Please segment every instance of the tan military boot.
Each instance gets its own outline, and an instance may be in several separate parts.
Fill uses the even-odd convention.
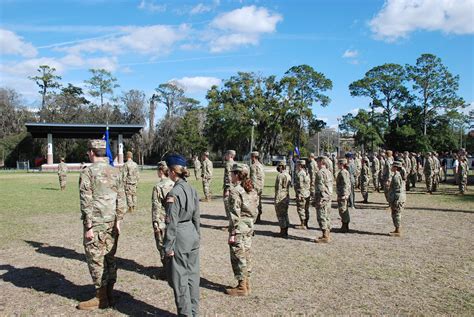
[[[329,234],[329,230],[325,229],[327,230],[323,230],[323,236],[315,240],[317,241],[314,242],[319,243],[328,243],[330,239]]]
[[[109,305],[107,295],[107,291],[106,286],[102,286],[102,287],[96,290],[96,296],[90,300],[81,302],[77,305],[77,309],[84,310],[94,310],[99,308],[102,309],[107,308]]]
[[[297,229],[306,230],[307,228],[305,224],[305,222],[306,221],[302,220],[300,225],[295,225],[295,229]]]
[[[248,294],[246,278],[242,279],[244,280],[239,280],[238,285],[235,287],[226,289],[226,293],[231,296],[248,296]]]
[[[390,232],[390,236],[399,237],[401,236],[400,228],[398,227],[397,226],[393,232]]]

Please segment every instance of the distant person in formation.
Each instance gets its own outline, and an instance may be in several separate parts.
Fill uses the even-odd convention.
[[[196,180],[199,180],[201,176],[201,163],[197,155],[195,155],[193,160],[194,172],[194,173]]]
[[[123,165],[122,170],[123,178],[125,185],[125,191],[127,200],[128,212],[133,213],[137,207],[137,186],[139,179],[139,173],[138,166],[133,160],[133,153],[129,151],[126,154],[127,160],[125,164]]]
[[[354,157],[353,160],[355,169],[354,172],[355,184],[356,188],[360,189],[360,176],[362,163],[361,156],[359,152],[356,152]]]
[[[351,184],[350,175],[348,171],[347,159],[338,159],[338,165],[340,170],[336,178],[336,188],[338,209],[342,224],[341,228],[341,232],[347,233],[349,231],[350,215],[348,205],[348,201],[350,194],[351,188]]]
[[[96,290],[96,297],[78,304],[77,308],[83,310],[103,309],[114,305],[113,290],[117,277],[117,269],[115,258],[121,223],[126,210],[126,203],[121,174],[119,170],[109,165],[106,153],[106,140],[90,140],[88,144],[88,149],[87,153],[92,164],[81,171],[79,182],[81,218],[83,225],[83,240],[87,264]]]
[[[355,181],[356,183],[355,174],[355,166],[352,154],[350,153],[346,153],[347,165],[348,165],[347,169],[350,175],[351,185],[351,191],[348,202],[348,207],[355,208]]]
[[[423,167],[423,171],[425,178],[427,193],[428,194],[432,194],[433,188],[433,181],[435,164],[431,152],[428,152],[425,157],[424,165]]]
[[[236,154],[237,153],[233,150],[228,150],[224,158],[225,160],[224,172],[223,181],[223,198],[226,216],[229,220],[230,222],[230,213],[229,200],[230,192],[231,188],[233,185],[231,180],[232,168],[234,164],[234,158]]]
[[[208,153],[207,151],[203,153],[202,160],[202,166],[201,175],[203,187],[204,196],[206,197],[200,201],[204,201],[209,202],[211,199],[212,193],[210,188],[213,174],[213,164],[209,159],[209,151]]]
[[[390,187],[390,183],[393,175],[392,174],[392,170],[391,168],[394,161],[393,158],[393,153],[390,149],[385,152],[386,156],[385,163],[382,174],[382,180],[384,188],[384,192],[387,203],[389,201],[388,192]]]
[[[199,315],[199,301],[200,267],[199,253],[200,241],[200,222],[199,199],[196,190],[187,183],[186,178],[190,175],[187,166],[186,159],[180,155],[172,155],[167,157],[166,162],[169,168],[169,177],[174,182],[174,186],[168,194],[166,200],[166,229],[164,243],[164,248],[166,259],[166,265],[168,284],[173,289],[178,316],[195,316]]]
[[[310,194],[311,200],[314,196],[315,190],[315,185],[314,185],[316,174],[318,170],[317,165],[315,158],[315,154],[313,153],[311,153],[309,159],[308,166],[307,170],[310,177]]]
[[[288,229],[290,224],[288,214],[289,203],[290,199],[289,194],[289,190],[291,182],[291,177],[286,169],[286,161],[279,161],[277,168],[278,174],[275,181],[275,193],[274,204],[277,218],[279,223],[280,229],[280,236],[284,238],[288,237]]]
[[[335,154],[332,154],[331,158],[332,168],[333,177],[336,177],[336,175],[338,168],[338,164],[337,159]]]
[[[296,199],[297,209],[298,215],[300,219],[300,225],[296,225],[294,229],[302,229],[304,230],[308,228],[308,224],[310,215],[309,213],[310,203],[310,177],[306,170],[306,164],[305,160],[297,160],[296,171],[295,184],[294,186],[296,194]]]
[[[163,268],[165,268],[165,254],[163,246],[166,229],[166,224],[165,220],[166,212],[165,210],[166,206],[166,198],[168,193],[174,186],[174,182],[168,178],[169,172],[167,165],[165,161],[162,161],[157,163],[157,169],[158,181],[152,191],[152,206],[151,210],[153,230],[157,249],[159,253]],[[161,274],[164,274],[164,269]]]
[[[433,192],[437,192],[440,180],[440,172],[441,166],[440,162],[438,158],[438,154],[435,152],[434,151],[432,157],[434,165],[433,182],[432,190]]]
[[[416,153],[412,152],[410,153],[411,169],[409,173],[409,182],[411,183],[411,187],[414,188],[416,187],[417,177],[417,169],[418,169],[416,157]]]
[[[383,152],[379,152],[378,158],[379,158],[380,165],[379,178],[379,187],[382,191],[384,190],[383,175],[383,171],[385,167],[385,153]]]
[[[396,160],[391,167],[392,171],[392,178],[390,184],[389,191],[388,200],[391,210],[393,223],[395,228],[394,232],[390,232],[390,235],[399,237],[401,235],[400,231],[401,221],[401,214],[404,208],[404,205],[406,201],[406,191],[405,182],[401,176],[400,171],[402,168],[402,162]]]
[[[452,162],[453,169],[454,181],[456,185],[459,185],[459,157],[457,154],[453,154],[453,164]]]
[[[459,161],[458,171],[459,187],[459,193],[460,195],[464,195],[467,189],[467,184],[469,168],[468,161],[466,157],[467,156],[461,155]]]
[[[58,165],[58,172],[59,180],[61,191],[65,190],[67,182],[67,178],[68,168],[66,163],[64,157],[62,157],[60,158],[60,162]]]
[[[317,214],[317,219],[319,224],[322,231],[322,236],[316,239],[315,243],[328,243],[330,240],[331,220],[330,217],[331,199],[333,188],[333,180],[332,173],[327,169],[327,165],[326,158],[320,156],[317,160],[319,170],[316,176],[315,191],[315,202]]]
[[[369,166],[370,162],[368,158],[364,157],[361,161],[362,166],[361,164],[360,184],[360,188],[361,194],[363,198],[363,203],[368,203],[368,196],[369,190],[370,178]]]
[[[257,193],[253,188],[252,182],[249,178],[249,168],[246,164],[235,163],[232,169],[232,183],[235,185],[232,187],[229,201],[230,207],[230,228],[228,242],[230,250],[230,258],[234,276],[238,283],[236,287],[227,288],[226,293],[231,296],[246,296],[251,293],[250,280],[252,270],[251,263],[252,238],[254,231],[254,220],[257,213]]]
[[[441,161],[441,174],[442,182],[446,183],[447,179],[447,154],[449,153],[445,153],[442,158]]]
[[[406,191],[410,191],[411,184],[410,181],[410,176],[412,168],[412,164],[410,156],[408,151],[405,151],[403,155],[403,161],[406,172]]]
[[[423,179],[424,161],[424,159],[420,153],[417,153],[416,157],[417,161],[417,178],[418,182],[421,182]]]
[[[371,157],[372,160],[371,165],[372,181],[374,188],[375,191],[379,192],[380,190],[379,183],[380,163],[379,159],[376,157],[378,156],[373,153],[372,152]]]
[[[258,214],[256,220],[255,218],[255,223],[259,223],[261,221],[262,207],[262,195],[263,193],[265,176],[263,164],[259,161],[260,155],[259,157],[259,152],[255,151],[251,153],[251,160],[252,162],[250,166],[250,176],[253,186],[256,191],[258,195]]]

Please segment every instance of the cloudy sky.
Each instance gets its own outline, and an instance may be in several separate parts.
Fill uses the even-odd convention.
[[[64,85],[70,83],[83,87],[91,68],[104,68],[113,72],[120,85],[115,94],[131,89],[143,90],[149,97],[159,84],[174,80],[184,86],[188,94],[206,104],[205,95],[207,89],[240,71],[248,71],[281,77],[292,66],[306,64],[323,73],[333,81],[333,90],[328,93],[333,102],[326,108],[314,106],[314,112],[331,126],[335,125],[338,117],[361,108],[367,108],[368,99],[350,97],[348,86],[352,81],[362,78],[370,68],[386,63],[413,64],[422,53],[431,53],[439,56],[451,72],[461,76],[459,94],[469,103],[474,104],[474,0],[281,0],[277,1],[215,0],[201,1],[113,0],[0,0],[0,86],[16,89],[33,108],[39,103],[38,89],[28,76],[34,76],[38,65],[46,64],[56,68]],[[163,113],[163,109],[158,109],[158,117]]]

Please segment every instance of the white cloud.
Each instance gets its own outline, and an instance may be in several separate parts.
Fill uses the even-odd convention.
[[[149,0],[151,1],[145,0],[141,0],[140,4],[138,6],[139,9],[153,13],[158,12],[165,12],[167,8],[167,6],[165,5],[159,5],[154,2],[155,1]]]
[[[360,109],[361,108],[355,108],[351,110],[348,112],[355,116],[356,115],[357,115]]]
[[[199,3],[190,10],[190,14],[193,15],[204,13],[208,12],[212,10],[212,7],[210,6],[204,5],[203,3]]]
[[[412,32],[417,30],[438,31],[442,31],[446,33],[463,34],[470,34],[474,33],[474,25],[473,21],[474,13],[474,5],[472,0],[387,0],[382,9],[369,23],[369,25],[376,39],[381,39],[392,42],[400,38],[406,38]]]
[[[205,91],[209,89],[215,85],[220,85],[221,79],[213,77],[205,77],[199,76],[195,77],[185,77],[178,79],[173,79],[169,81],[175,83],[184,88],[188,92],[192,92]]]
[[[217,39],[211,41],[210,46],[211,44],[211,52],[216,53],[227,51],[234,49],[240,46],[251,45],[256,45],[259,43],[259,39],[258,35],[252,34],[230,34],[228,35],[219,36]]]
[[[108,71],[113,72],[117,69],[118,65],[118,62],[116,57],[99,57],[97,58],[90,58],[86,60],[86,64],[88,68],[99,69],[104,69]]]
[[[211,23],[211,26],[223,30],[228,30],[239,33],[270,33],[276,31],[276,24],[282,21],[283,17],[278,13],[271,14],[266,8],[253,6],[247,6],[223,14],[214,19]]]
[[[327,123],[329,119],[326,117],[316,117],[317,120],[320,120],[326,123]]]
[[[0,55],[8,54],[15,55],[19,55],[30,58],[37,56],[37,51],[35,47],[30,43],[24,42],[23,38],[8,30],[4,29],[0,29]]]
[[[342,57],[345,58],[354,58],[358,57],[359,53],[357,50],[353,50],[347,49],[344,53]]]

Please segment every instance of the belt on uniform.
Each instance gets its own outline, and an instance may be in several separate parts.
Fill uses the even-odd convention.
[[[189,219],[187,220],[177,222],[180,223],[184,223],[192,221]]]

